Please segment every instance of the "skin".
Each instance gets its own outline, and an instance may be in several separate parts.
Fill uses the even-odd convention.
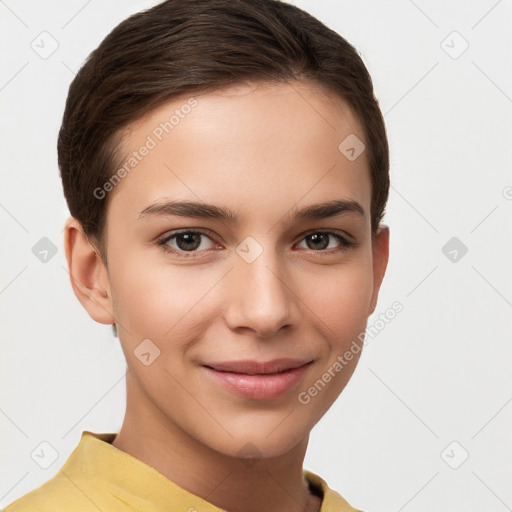
[[[376,303],[388,261],[389,229],[382,225],[372,239],[370,219],[371,184],[366,152],[350,162],[337,147],[351,133],[364,141],[362,126],[344,101],[326,90],[302,83],[284,84],[257,83],[239,85],[195,96],[199,104],[112,190],[107,208],[106,242],[107,268],[75,219],[69,218],[65,230],[65,245],[72,286],[80,302],[96,322],[116,325],[127,363],[127,408],[123,425],[112,445],[145,462],[182,487],[223,509],[240,512],[291,512],[319,510],[321,500],[312,496],[301,473],[310,431],[348,383],[360,357],[359,353],[307,404],[299,403],[298,394],[309,389],[363,331]],[[274,400],[254,400],[237,396],[207,376],[201,363],[248,359],[266,361],[282,357],[314,359],[299,385]],[[166,200],[202,201],[231,209],[240,216],[236,224],[217,219],[158,215],[138,216],[149,205]],[[125,130],[122,147],[126,157],[145,143],[147,136],[189,98],[183,96],[160,107]],[[338,199],[358,201],[365,213],[346,212],[331,218],[293,221],[290,214],[301,207]],[[184,228],[208,230],[209,235],[200,237],[201,245],[188,257],[179,257],[154,243],[159,237]],[[327,249],[307,244],[315,230],[331,230],[356,243],[343,251],[343,243],[331,235]],[[160,350],[160,356],[146,367],[133,353],[144,339],[150,339]],[[255,238],[264,252],[250,264],[235,251],[247,236]],[[250,442],[260,455],[250,464],[238,454]],[[166,245],[185,254],[187,245],[175,238]]]

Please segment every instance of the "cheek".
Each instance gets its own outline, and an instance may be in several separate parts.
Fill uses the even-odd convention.
[[[126,331],[126,337],[135,343],[147,338],[152,339],[163,349],[165,340],[173,340],[173,346],[179,346],[182,339],[184,344],[188,339],[192,339],[207,306],[209,294],[223,274],[220,270],[204,272],[200,274],[191,267],[176,268],[169,265],[151,265],[147,259],[125,261],[116,267],[116,272],[111,276],[114,312],[121,325]]]
[[[217,287],[225,274],[225,269],[205,267],[199,272],[193,268],[149,263],[147,258],[120,258],[111,276],[114,313],[120,324],[118,328],[125,329],[134,342],[146,338],[163,340],[171,338],[178,341],[182,332],[189,332],[183,341],[193,339],[193,333],[206,319],[208,311],[213,307],[214,298],[220,300]],[[316,275],[309,271],[296,273],[293,279],[293,287],[297,297],[299,308],[309,310],[311,321],[323,323],[328,327],[326,334],[330,340],[336,334],[336,339],[343,340],[355,330],[364,328],[367,320],[373,282],[371,259],[366,253],[360,252],[344,265],[319,267]]]
[[[198,276],[192,272],[155,266],[151,271],[132,264],[128,265],[124,264],[125,269],[118,268],[117,279],[111,279],[115,290],[115,314],[121,325],[118,328],[124,354],[129,367],[141,386],[149,396],[158,397],[165,389],[167,396],[173,396],[176,407],[181,406],[181,399],[186,400],[178,383],[186,380],[187,366],[183,364],[185,355],[191,346],[198,340],[208,327],[205,323],[208,316],[206,311],[208,292],[217,280],[216,276]]]
[[[315,331],[323,331],[325,343],[321,344],[321,362],[312,373],[301,388],[297,398],[299,403],[304,406],[317,421],[336,400],[347,384],[355,370],[362,351],[362,342],[361,333],[364,333],[368,316],[371,297],[373,279],[370,267],[364,261],[348,266],[344,270],[338,269],[329,279],[325,274],[308,297],[309,315],[310,321],[316,326]]]
[[[309,279],[301,285],[307,291],[306,305],[311,309],[312,315],[318,317],[328,328],[326,335],[333,343],[342,343],[352,336],[359,334],[360,330],[366,325],[373,286],[373,277],[370,266],[364,261],[348,265],[344,268],[330,269],[322,273],[316,280]]]

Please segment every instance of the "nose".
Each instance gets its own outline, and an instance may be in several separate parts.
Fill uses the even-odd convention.
[[[300,317],[298,298],[293,291],[293,284],[289,273],[278,260],[273,251],[266,248],[258,258],[250,263],[237,255],[235,257],[235,267],[229,274],[229,300],[225,314],[226,322],[231,329],[238,331],[249,330],[261,337],[270,337],[282,329],[289,329],[297,325]]]

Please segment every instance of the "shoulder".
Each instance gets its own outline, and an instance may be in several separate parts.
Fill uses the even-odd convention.
[[[77,485],[60,471],[57,475],[40,486],[14,501],[0,512],[67,512],[70,510],[87,512],[91,510],[98,511],[97,507],[88,499],[86,494],[80,490],[80,483]]]
[[[0,512],[70,512],[89,512],[108,509],[121,512],[131,510],[123,500],[119,499],[116,490],[108,485],[108,476],[112,470],[108,454],[111,448],[108,442],[114,437],[116,433],[104,433],[96,434],[89,431],[83,431],[80,441],[57,474],[43,484],[14,501],[4,508]]]

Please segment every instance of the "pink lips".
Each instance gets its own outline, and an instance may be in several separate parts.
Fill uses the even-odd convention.
[[[291,389],[300,381],[312,361],[285,358],[267,362],[247,361],[239,361],[219,363],[211,363],[203,366],[209,375],[232,391],[241,396],[258,400],[267,400],[277,398]]]

